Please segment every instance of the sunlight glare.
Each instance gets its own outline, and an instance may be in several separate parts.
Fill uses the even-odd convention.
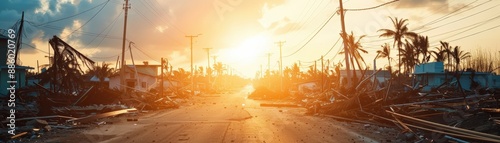
[[[241,43],[241,44],[234,48],[228,50],[225,54],[230,60],[241,63],[242,64],[256,64],[258,58],[263,56],[265,51],[266,51],[270,43],[270,41],[268,37],[262,35],[258,35],[247,39]]]

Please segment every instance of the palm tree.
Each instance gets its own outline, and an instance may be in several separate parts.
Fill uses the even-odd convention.
[[[217,76],[222,76],[224,69],[225,71],[223,64],[221,62],[217,62],[219,63],[214,64],[214,69],[217,74]]]
[[[443,63],[446,59],[447,63],[445,66],[446,68],[446,65],[449,66],[448,70],[449,69],[450,70],[451,69],[450,66],[452,66],[452,63],[451,62],[453,61],[451,57],[450,58],[453,48],[453,47],[448,44],[450,43],[441,41],[440,42],[441,45],[440,50],[444,52],[444,54],[446,54],[445,60],[443,60]]]
[[[435,47],[436,50],[432,51],[431,50],[431,54],[434,58],[436,62],[444,62],[446,58],[447,51],[442,47],[444,46],[439,46],[441,47]]]
[[[385,44],[381,46],[382,48],[381,50],[377,50],[378,57],[376,57],[377,59],[380,58],[387,58],[389,66],[388,67],[389,72],[392,73],[391,64],[391,60],[392,58],[390,56],[390,45],[387,43],[383,43]]]
[[[299,79],[300,73],[300,69],[297,63],[294,63],[291,69],[292,78],[292,82],[298,82],[297,80]]]
[[[407,26],[407,19],[398,19],[397,17],[393,19],[391,16],[390,18],[394,26],[394,30],[388,29],[383,29],[377,30],[384,32],[378,37],[393,37],[394,40],[393,47],[396,47],[397,45],[398,50],[400,50],[403,45],[403,39],[415,39],[416,36],[417,38],[417,34],[413,32],[410,32]],[[401,52],[399,51],[398,52],[399,58],[399,62],[401,62],[401,55],[400,57]],[[399,69],[401,72],[401,68],[399,65]]]
[[[451,55],[453,56],[455,64],[455,70],[458,71],[460,67],[460,61],[471,57],[471,54],[468,52],[461,51],[459,46],[454,46],[456,47],[452,50]]]
[[[189,79],[191,74],[183,69],[184,68],[180,68],[177,70],[173,71],[173,77],[176,79],[180,81],[187,81],[187,79]]]
[[[414,41],[413,39],[413,45],[416,51],[416,55],[418,60],[419,55],[422,54],[422,60],[419,60],[418,63],[427,63],[430,59],[429,43],[428,38],[427,36],[423,36],[419,35]]]
[[[352,31],[351,34],[346,37],[347,38],[346,41],[349,48],[348,49],[349,54],[352,55],[350,58],[345,60],[351,60],[352,65],[353,69],[352,71],[355,79],[357,78],[356,75],[356,70],[354,64],[354,62],[356,62],[358,67],[360,70],[362,69],[361,64],[362,61],[363,65],[367,65],[366,64],[363,58],[360,53],[361,52],[367,54],[365,53],[369,53],[361,47],[363,47],[360,42],[360,41],[365,35],[360,36],[359,39],[356,40],[355,36],[354,35]],[[342,54],[346,51],[343,51],[339,53]]]
[[[104,84],[105,78],[109,77],[113,74],[115,73],[115,69],[108,66],[110,65],[103,62],[101,66],[95,66],[94,69],[89,70],[88,73],[89,74],[92,76],[96,76],[99,80],[99,83],[101,87],[105,85],[102,84]]]
[[[406,40],[405,39],[406,43],[403,49],[402,47],[400,50],[401,51],[399,55],[401,56],[401,62],[398,64],[403,65],[404,65],[405,69],[404,73],[407,75],[414,67],[418,62],[418,56],[417,51],[414,45],[413,45],[409,42]]]

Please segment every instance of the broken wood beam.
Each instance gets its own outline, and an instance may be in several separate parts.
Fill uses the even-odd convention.
[[[386,110],[386,112],[391,114],[394,115],[405,118],[406,119],[411,120],[415,122],[423,124],[436,128],[443,130],[450,131],[459,134],[468,135],[472,135],[484,138],[488,138],[493,139],[500,141],[500,136],[479,132],[465,129],[456,127],[452,127],[447,125],[437,123],[424,120],[412,117],[394,112]]]
[[[125,109],[113,111],[100,114],[88,116],[74,119],[67,120],[67,122],[74,122],[87,123],[92,121],[95,120],[102,118],[116,116],[122,114],[129,113],[127,112],[137,111],[137,109],[133,108],[129,108],[131,109]]]

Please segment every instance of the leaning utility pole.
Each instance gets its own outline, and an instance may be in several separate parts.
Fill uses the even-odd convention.
[[[208,63],[207,68],[206,70],[208,78],[208,85],[210,89],[211,87],[211,72],[212,70],[210,68],[210,50],[214,48],[203,48],[207,51],[207,55]]]
[[[18,61],[19,61],[18,58],[19,50],[21,47],[22,39],[23,35],[22,34],[24,22],[24,12],[23,10],[18,32],[16,37],[16,41],[15,45],[16,45],[15,51],[16,51],[14,55],[14,63],[12,64],[17,65]],[[49,55],[49,60],[50,58],[50,53]],[[6,55],[1,55],[4,56]]]
[[[190,44],[191,42],[190,46],[191,44],[190,48],[191,62],[190,69],[191,67],[191,91],[193,96],[195,95],[194,90],[194,85],[195,87],[194,83],[193,70],[193,38],[195,38],[199,36],[200,35],[202,34],[199,34],[195,36],[192,35],[188,36],[185,37],[190,38]]]
[[[124,11],[125,9],[124,20],[124,28],[123,32],[122,49],[121,65],[120,70],[120,89],[122,89],[122,92],[126,93],[126,88],[124,87],[125,83],[125,69],[124,71],[125,63],[125,58],[124,60],[125,54],[125,45],[126,37],[127,19],[128,9],[131,8],[129,4],[128,5],[128,0],[125,0],[125,5],[123,7]]]
[[[282,47],[285,42],[286,41],[278,41],[277,44],[279,45],[280,51],[280,61],[279,65],[280,71],[280,91],[283,92],[283,80],[282,65]]]
[[[344,12],[343,7],[342,0],[339,0],[340,6],[339,15],[340,13],[342,31],[341,36],[343,39],[344,48],[345,62],[346,63],[347,83],[342,83],[349,86],[349,80],[351,80],[350,66],[349,61],[349,48],[346,40],[347,36],[345,29],[344,16]]]

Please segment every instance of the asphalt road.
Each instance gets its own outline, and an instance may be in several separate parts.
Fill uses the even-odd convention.
[[[385,142],[388,135],[383,133],[383,128],[351,123],[339,122],[326,117],[322,117],[305,115],[306,110],[303,108],[292,108],[260,107],[260,103],[265,102],[246,99],[246,96],[252,91],[252,87],[247,87],[236,93],[195,97],[178,109],[168,111],[151,113],[144,116],[138,116],[136,121],[117,123],[83,131],[84,138],[81,141],[73,140],[75,142],[96,142],[119,143],[143,143],[158,142],[162,143],[175,142],[201,142],[205,143],[210,142],[261,142],[271,143],[282,142],[286,143],[301,142]]]

